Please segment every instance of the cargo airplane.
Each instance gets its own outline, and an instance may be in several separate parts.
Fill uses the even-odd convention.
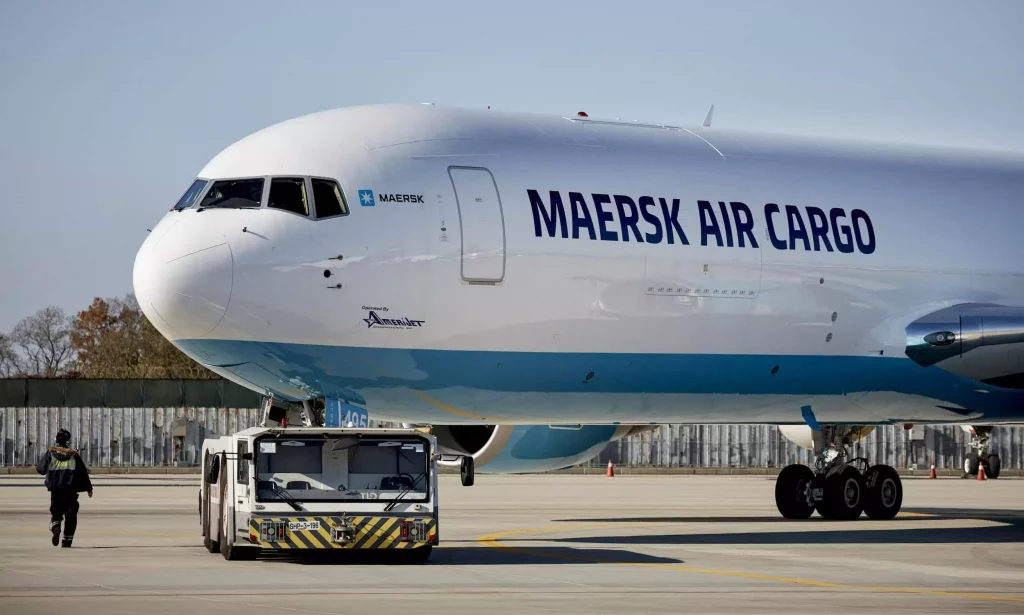
[[[951,423],[974,426],[978,444],[974,462],[999,467],[984,438],[994,425],[1024,421],[1024,241],[1024,158],[1009,154],[939,150],[595,119],[582,112],[556,116],[445,108],[428,105],[367,105],[315,113],[265,128],[229,146],[210,161],[144,242],[135,260],[134,285],[141,308],[160,332],[191,357],[228,379],[263,393],[279,421],[298,407],[310,425],[332,404],[366,409],[376,418],[432,427],[444,451],[487,472],[524,472],[564,467],[590,459],[608,442],[659,423],[772,423],[803,430],[816,454],[815,467],[786,466],[776,481],[776,506],[787,518],[892,518],[902,506],[903,486],[895,469],[850,456],[850,444],[878,424]]]

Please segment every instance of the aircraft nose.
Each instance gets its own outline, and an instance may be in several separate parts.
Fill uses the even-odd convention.
[[[175,339],[194,339],[210,334],[224,318],[230,299],[233,281],[232,254],[226,238],[214,229],[207,229],[184,220],[173,220],[167,229],[156,228],[137,253],[133,274],[133,284],[139,305],[149,320],[166,336]],[[177,217],[183,213],[170,214]]]

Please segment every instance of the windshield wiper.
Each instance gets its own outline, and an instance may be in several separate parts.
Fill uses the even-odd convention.
[[[420,480],[426,476],[427,472],[423,472],[414,479],[409,487],[399,493],[394,500],[389,503],[383,511],[387,512],[391,511],[404,496],[413,490],[415,486]]]
[[[303,508],[299,506],[295,500],[275,483],[273,481],[269,481],[271,484],[274,492],[278,494],[280,498],[290,505],[293,509],[300,512],[304,510]]]

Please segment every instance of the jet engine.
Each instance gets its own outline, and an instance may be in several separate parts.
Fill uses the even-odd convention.
[[[636,433],[657,429],[658,425],[574,425],[570,426],[550,425],[433,425],[432,430],[442,454],[472,456],[476,470],[485,473],[524,473],[560,469],[586,462],[601,452],[608,443]],[[447,461],[442,459],[440,465],[459,467],[459,460]]]

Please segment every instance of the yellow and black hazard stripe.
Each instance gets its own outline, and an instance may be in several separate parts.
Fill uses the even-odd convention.
[[[348,524],[354,531],[354,539],[350,542],[335,542],[332,536],[332,529],[342,527],[344,523],[341,517],[318,516],[314,517],[257,517],[249,519],[250,541],[268,549],[411,549],[437,543],[437,521],[431,517],[377,516],[358,516],[348,517]],[[423,533],[413,541],[401,540],[401,524],[403,520],[422,522]],[[261,526],[266,522],[286,523],[282,538],[278,540],[264,540],[261,536]],[[296,522],[319,522],[319,529],[287,530],[287,524]]]

